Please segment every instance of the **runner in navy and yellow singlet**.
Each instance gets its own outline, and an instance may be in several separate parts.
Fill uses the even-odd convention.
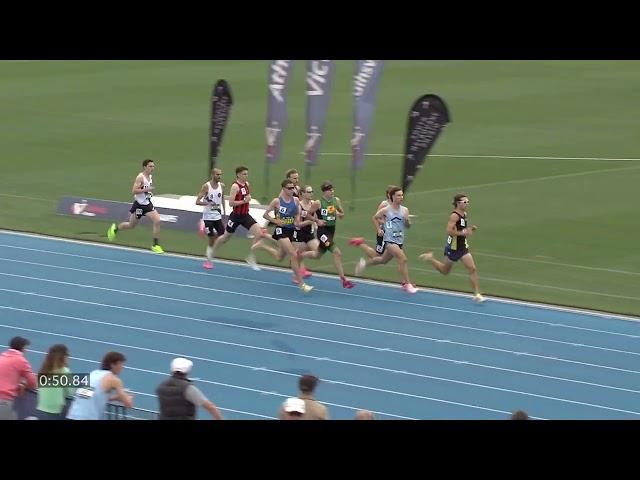
[[[435,259],[432,252],[428,252],[420,255],[420,259],[430,262],[440,273],[447,275],[451,270],[455,262],[461,260],[469,272],[470,279],[474,292],[474,301],[483,303],[486,299],[480,292],[477,270],[474,260],[470,252],[467,237],[471,236],[477,229],[477,225],[468,225],[467,210],[469,203],[469,197],[463,193],[459,193],[454,196],[453,203],[455,210],[450,214],[447,226],[447,241],[444,252],[446,258],[443,263]]]
[[[319,258],[328,251],[332,253],[334,257],[334,262],[344,288],[353,288],[354,284],[345,277],[342,262],[342,257],[340,249],[335,245],[334,241],[336,218],[344,218],[344,212],[339,197],[335,196],[334,188],[331,182],[325,181],[321,186],[322,195],[319,203],[314,204],[315,210],[307,212],[310,214],[315,214],[317,218],[317,226],[316,237],[319,242],[317,246],[314,250],[297,254],[302,258]]]

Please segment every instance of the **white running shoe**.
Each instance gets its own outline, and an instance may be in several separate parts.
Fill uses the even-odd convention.
[[[473,300],[474,302],[478,303],[482,303],[486,301],[486,298],[482,295],[479,293],[478,293],[474,295]]]
[[[255,255],[251,252],[246,258],[245,260],[248,265],[254,270],[256,271],[260,271],[262,269],[258,266]]]
[[[314,287],[303,282],[300,286],[300,290],[304,293],[308,293],[312,291]]]
[[[364,270],[366,266],[366,261],[364,258],[360,258],[360,259],[356,265],[355,268],[355,272],[354,272],[356,276],[360,276]]]

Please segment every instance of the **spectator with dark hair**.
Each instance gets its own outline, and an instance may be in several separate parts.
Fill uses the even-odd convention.
[[[529,420],[529,416],[528,416],[527,412],[526,412],[522,410],[518,410],[512,413],[511,420]]]
[[[31,343],[23,337],[13,337],[10,342],[8,350],[0,354],[0,420],[14,420],[18,418],[14,409],[14,403],[17,396],[21,394],[25,387],[31,389],[36,389],[36,377],[29,362],[24,355],[24,349]]]
[[[103,358],[100,369],[93,370],[90,374],[88,387],[77,388],[67,418],[74,420],[103,420],[105,409],[107,403],[114,400],[121,401],[127,409],[133,407],[133,397],[125,392],[122,380],[118,376],[123,371],[126,358],[121,352],[108,352]],[[114,395],[109,397],[114,391]]]
[[[299,393],[298,398],[303,400],[305,405],[305,411],[302,417],[303,420],[328,420],[329,418],[327,407],[315,399],[315,391],[317,384],[319,381],[318,377],[310,374],[300,376],[299,383]],[[280,410],[279,415],[280,420],[285,418],[286,414],[283,406]]]
[[[216,420],[222,420],[223,418],[218,408],[196,387],[191,382],[188,376],[193,366],[193,362],[184,358],[175,358],[171,363],[171,376],[157,387],[156,392],[160,408],[159,420],[195,420],[197,415],[197,408],[202,407],[208,411]]]
[[[38,389],[37,417],[42,420],[64,420],[67,400],[73,397],[75,389],[67,386],[58,386],[60,387],[42,388]],[[39,375],[46,374],[70,374],[71,372],[68,366],[69,351],[66,345],[62,344],[55,344],[49,348],[38,373]]]

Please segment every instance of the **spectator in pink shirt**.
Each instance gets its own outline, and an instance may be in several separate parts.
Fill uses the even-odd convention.
[[[24,349],[31,343],[23,337],[15,337],[11,339],[8,350],[0,354],[0,420],[15,420],[17,416],[14,410],[14,402],[16,398],[22,391],[25,382],[28,389],[36,389],[36,377],[32,370],[33,369],[24,355]]]

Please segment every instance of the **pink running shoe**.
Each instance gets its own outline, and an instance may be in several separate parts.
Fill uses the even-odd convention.
[[[213,269],[213,264],[207,260],[203,264],[203,268],[208,269]]]
[[[305,278],[308,278],[312,276],[312,272],[311,272],[305,267],[304,267],[300,269],[300,275]]]
[[[401,288],[408,293],[413,294],[417,293],[417,289],[413,284],[409,283],[405,283],[407,284],[403,284]]]
[[[347,279],[343,277],[341,280],[342,280],[342,284],[343,288],[350,289],[354,287],[354,284],[350,281]]]
[[[355,237],[348,241],[349,245],[356,246],[358,246],[364,243],[364,238],[362,237]]]

